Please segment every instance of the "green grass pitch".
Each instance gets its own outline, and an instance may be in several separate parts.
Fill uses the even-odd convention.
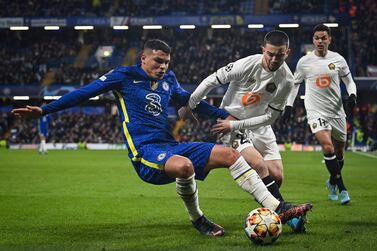
[[[345,166],[343,175],[351,197],[351,204],[344,206],[328,200],[324,184],[328,175],[319,153],[282,152],[285,168],[285,181],[281,190],[287,201],[298,202],[312,202],[315,206],[308,216],[310,221],[305,234],[294,234],[286,225],[277,243],[267,247],[259,247],[249,242],[243,231],[243,219],[249,211],[259,206],[250,196],[242,191],[233,181],[225,169],[214,170],[204,182],[198,182],[201,207],[208,217],[226,228],[226,235],[222,238],[211,238],[199,235],[191,225],[182,203],[175,192],[175,185],[156,186],[144,183],[137,176],[132,167],[125,151],[50,151],[48,155],[42,156],[31,150],[4,150],[0,151],[0,250],[249,250],[255,248],[269,250],[375,250],[377,245],[377,158],[347,152]]]

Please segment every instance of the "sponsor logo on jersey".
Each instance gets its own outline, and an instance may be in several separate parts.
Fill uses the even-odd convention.
[[[154,81],[151,81],[150,83],[150,87],[152,90],[156,90],[158,87],[158,82]]]
[[[316,86],[322,89],[322,88],[326,88],[330,86],[331,82],[331,80],[330,76],[324,75],[326,76],[321,76],[316,79]]]
[[[144,82],[143,81],[134,80],[133,83],[136,84]]]
[[[166,91],[170,90],[169,89],[169,85],[165,80],[162,84],[163,89]]]
[[[258,93],[248,92],[242,96],[242,104],[245,106],[251,105],[252,104],[259,103],[261,99],[261,94]]]
[[[161,102],[161,98],[158,94],[152,93],[150,93],[146,95],[147,103],[146,107],[145,105],[145,110],[150,113],[154,116],[157,116],[161,114],[162,110]]]
[[[266,91],[270,93],[273,93],[277,88],[275,84],[276,83],[268,83],[266,86]]]
[[[228,64],[225,68],[225,71],[228,72],[230,72],[231,71],[233,67],[233,63]]]
[[[335,70],[336,67],[334,63],[330,63],[328,66],[329,69],[331,70]]]
[[[166,157],[166,153],[162,153],[158,155],[157,160],[160,161],[162,160]]]

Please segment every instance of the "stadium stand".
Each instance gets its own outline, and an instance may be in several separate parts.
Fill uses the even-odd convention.
[[[85,31],[77,31],[70,27],[64,27],[57,31],[46,31],[39,27],[32,27],[27,31],[11,31],[7,29],[0,29],[0,86],[3,96],[8,90],[2,86],[16,86],[27,87],[82,86],[99,77],[104,73],[117,66],[135,64],[138,60],[140,44],[150,38],[160,38],[166,40],[173,48],[171,67],[182,84],[194,86],[211,73],[225,64],[251,54],[260,53],[260,45],[266,32],[277,27],[268,27],[261,29],[249,29],[243,26],[234,27],[228,30],[215,30],[202,25],[193,30],[183,30],[176,27],[165,27],[161,30],[144,30],[139,26],[131,27],[126,31],[116,31],[108,27],[97,27],[93,30]],[[331,49],[343,55],[349,63],[353,76],[374,76],[377,72],[377,48],[375,44],[377,32],[374,28],[377,24],[376,2],[371,0],[361,1],[333,1],[319,0],[289,1],[285,0],[273,1],[244,0],[240,1],[206,1],[202,0],[191,2],[179,0],[161,0],[151,3],[144,0],[128,0],[44,1],[23,1],[15,0],[4,6],[4,2],[0,2],[0,17],[103,17],[118,16],[141,17],[170,15],[180,17],[195,15],[244,15],[261,14],[275,16],[284,14],[307,13],[344,14],[351,18],[351,26],[341,26],[332,30],[334,35]],[[110,133],[106,128],[120,128],[112,124],[118,119],[101,114],[94,115],[70,112],[57,115],[51,128],[50,142],[123,142],[120,131]],[[316,144],[315,140],[307,128],[305,113],[302,103],[298,100],[293,119],[295,124],[286,124],[280,121],[274,124],[274,128],[279,143],[292,142],[303,144]],[[372,138],[377,140],[376,103],[363,102],[354,110],[352,124],[355,128],[356,140],[368,144]],[[0,139],[6,138],[12,143],[32,143],[37,141],[34,123],[16,125],[6,112],[1,111]],[[298,59],[310,48],[312,38],[311,25],[293,29],[285,29],[289,36],[292,52],[287,62],[293,72]],[[209,134],[209,129],[213,121],[202,121],[198,128],[190,122],[186,123],[179,122],[171,122],[179,141],[216,141],[215,137]],[[95,55],[101,46],[113,46],[113,51],[110,57],[100,59]],[[87,126],[93,115],[99,121],[98,128]],[[73,128],[64,135],[59,128]],[[11,101],[1,101],[1,104],[14,105]],[[74,131],[83,131],[80,138]],[[361,95],[367,91],[361,90]],[[92,128],[89,132],[86,128]]]

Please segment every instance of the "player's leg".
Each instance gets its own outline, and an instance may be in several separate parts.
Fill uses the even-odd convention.
[[[340,119],[335,119],[331,120],[332,125],[333,129],[332,134],[332,140],[334,147],[335,154],[336,154],[339,167],[339,170],[337,178],[337,184],[340,194],[340,199],[341,205],[344,205],[350,202],[350,197],[346,188],[343,180],[342,173],[341,173],[344,163],[344,155],[345,143],[347,139],[346,127],[346,123],[344,118],[338,118]]]
[[[329,191],[329,199],[334,201],[338,200],[337,189],[337,178],[339,171],[339,165],[336,156],[334,147],[331,138],[331,131],[327,130],[322,130],[315,133],[316,138],[320,144],[321,145],[324,156],[325,163],[330,176],[329,180],[325,183]]]
[[[276,198],[280,201],[284,201],[283,197],[280,192],[279,188],[273,177],[270,175],[266,161],[264,161],[263,156],[253,147],[250,146],[245,148],[240,151],[241,154],[247,162],[248,163],[255,169],[270,193]]]
[[[257,150],[263,157],[270,176],[276,183],[279,188],[282,183],[284,178],[283,169],[283,165],[281,159],[279,148],[276,142],[276,138],[271,126],[264,126],[250,133],[250,137],[252,141],[254,146]]]
[[[270,176],[273,177],[273,178],[277,184],[278,187],[281,187],[282,184],[284,179],[283,163],[281,159],[274,159],[270,160],[266,160],[266,164],[269,171]]]
[[[195,221],[203,215],[203,212],[200,210],[198,196],[198,191],[196,183],[195,178],[194,168],[191,161],[187,158],[182,156],[175,155],[170,157],[165,164],[164,170],[168,176],[176,178],[176,190],[178,194],[182,199],[191,220],[191,221]]]
[[[275,134],[270,126],[259,128],[259,129],[251,133],[250,137],[255,147],[258,151],[263,157],[267,168],[269,173],[269,177],[275,182],[274,186],[278,189],[282,184],[284,178],[283,165],[278,145],[277,146]],[[290,219],[287,223],[293,231],[298,232],[305,232],[306,214],[301,217],[297,217]],[[280,199],[283,201],[283,198]]]
[[[40,142],[39,149],[39,153],[42,154],[46,153],[46,137],[42,134],[38,135],[40,136]]]
[[[263,183],[261,179],[257,173],[246,161],[238,151],[232,148],[221,146],[216,144],[213,148],[205,169],[208,172],[215,168],[224,167],[228,167],[231,175],[241,188],[254,196],[257,201],[262,205],[271,209],[274,210],[279,206],[279,200],[272,196]]]
[[[275,181],[270,175],[265,161],[262,155],[259,151],[259,149],[254,146],[254,141],[258,143],[257,139],[254,139],[254,134],[250,130],[246,130],[246,131],[242,133],[240,132],[232,133],[229,140],[223,143],[228,144],[226,145],[231,146],[241,153],[244,158],[253,168],[258,174],[272,195],[280,201],[284,201],[283,198]]]
[[[249,165],[239,152],[231,148],[218,145],[215,145],[213,148],[205,169],[206,173],[213,169],[221,167],[228,167],[233,178],[243,190],[254,196],[255,199],[263,206],[272,209],[278,213],[283,223],[292,218],[297,217],[302,215],[311,209],[312,205],[308,203],[295,206],[281,202],[271,194],[263,183],[256,171]]]
[[[340,194],[340,201],[341,205],[344,205],[349,203],[350,201],[350,197],[346,187],[344,183],[343,177],[341,172],[344,164],[344,154],[345,142],[342,142],[337,140],[333,138],[335,152],[337,157],[337,159],[339,166],[339,172],[337,178],[337,184]]]
[[[208,220],[204,215],[199,206],[199,199],[198,190],[195,178],[194,168],[193,164],[190,159],[182,156],[174,155],[168,159],[166,163],[164,168],[167,175],[176,178],[176,191],[183,201],[186,209],[193,224],[198,230],[202,234],[214,236],[220,236],[224,235],[224,229],[220,226]]]
[[[181,144],[171,149],[172,153],[186,155],[187,157],[179,155],[173,155],[165,162],[164,169],[166,175],[176,178],[176,191],[183,201],[187,212],[188,212],[190,219],[195,228],[202,234],[212,236],[223,236],[225,232],[223,227],[210,221],[203,213],[199,206],[199,201],[198,188],[196,182],[195,166],[204,166],[207,159],[211,151],[212,143],[210,147],[205,144],[195,143],[191,144]],[[198,176],[200,178],[206,175],[199,172]],[[201,154],[195,154],[195,152],[199,152]]]

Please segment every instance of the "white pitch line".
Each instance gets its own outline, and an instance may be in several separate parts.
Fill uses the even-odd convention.
[[[372,158],[376,158],[377,160],[377,156],[371,154],[360,152],[356,152],[358,151],[354,152],[354,153],[368,157]]]

